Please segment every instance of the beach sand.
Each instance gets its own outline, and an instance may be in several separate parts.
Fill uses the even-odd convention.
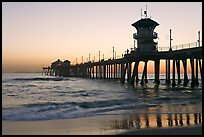
[[[64,134],[68,135],[72,134],[73,135],[79,135],[81,134],[86,135],[93,134],[91,135],[98,134],[113,134],[111,133],[115,131],[110,129],[110,123],[113,119],[114,118],[111,116],[103,118],[105,117],[98,116],[100,117],[92,117],[80,118],[66,119],[54,120],[34,121],[2,121],[2,134],[5,135],[54,135],[64,135]]]
[[[181,127],[165,128],[158,128],[152,129],[154,128],[148,129],[142,129],[138,130],[132,129],[126,132],[118,134],[121,135],[202,135],[202,126],[198,125],[200,126],[185,127]]]
[[[118,116],[110,115],[101,116],[81,118],[65,119],[55,120],[33,121],[7,121],[3,120],[2,123],[2,134],[5,135],[102,135],[111,134],[115,135],[122,134],[149,135],[168,135],[172,134],[177,135],[202,135],[202,124],[193,125],[189,126],[163,127],[159,127],[142,128],[138,129],[138,128],[134,126],[130,127],[130,124],[126,124],[131,122],[129,118],[123,116],[117,115]],[[123,123],[122,125],[120,124]]]

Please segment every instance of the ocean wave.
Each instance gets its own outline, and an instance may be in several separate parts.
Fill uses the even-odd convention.
[[[55,77],[51,78],[16,78],[12,80],[21,81],[61,81],[64,80],[62,81],[66,80],[70,80],[67,78],[58,77]]]
[[[66,92],[67,93],[70,95],[68,96],[75,97],[85,97],[83,96],[87,97],[96,96],[100,94],[100,92],[93,91],[79,90],[78,91],[74,91]],[[61,93],[65,93],[65,92],[61,92]]]
[[[22,107],[28,108],[35,107],[53,106],[61,107],[68,106],[77,106],[81,108],[98,108],[109,107],[113,106],[118,105],[130,104],[130,100],[124,99],[120,99],[116,100],[117,99],[113,100],[108,100],[88,102],[41,102],[37,103],[27,104],[22,105]]]
[[[1,110],[3,111],[2,120],[49,120],[54,119],[73,118],[82,117],[98,115],[99,114],[105,114],[103,113],[119,110],[130,110],[137,107],[137,108],[142,107],[142,104],[134,104],[134,105],[127,102],[127,100],[122,99],[120,100],[109,100],[90,102],[45,102],[30,104],[26,104],[20,107],[16,107],[4,108]]]

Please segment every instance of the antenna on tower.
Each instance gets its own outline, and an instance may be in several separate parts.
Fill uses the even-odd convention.
[[[142,17],[142,8],[141,10],[141,19]]]
[[[147,4],[146,6],[146,11],[144,11],[145,16],[147,19]]]

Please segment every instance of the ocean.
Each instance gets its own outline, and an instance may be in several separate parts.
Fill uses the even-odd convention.
[[[188,87],[185,87],[181,84],[174,87],[165,84],[165,75],[160,75],[161,80],[160,85],[156,86],[153,81],[154,77],[154,74],[148,74],[149,82],[143,86],[139,84],[135,85],[134,87],[126,83],[122,84],[119,80],[89,79],[83,78],[67,77],[42,76],[41,73],[2,73],[2,120],[17,121],[25,121],[50,120],[76,118],[89,117],[101,115],[125,115],[134,113],[147,114],[173,114],[177,113],[186,114],[202,114],[202,84],[193,88],[190,87],[190,81]],[[139,79],[141,77],[140,73]]]

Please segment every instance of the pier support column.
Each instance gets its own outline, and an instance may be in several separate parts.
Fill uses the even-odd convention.
[[[77,66],[77,67],[77,76],[78,78],[80,73],[79,66]],[[59,74],[59,69],[58,71],[58,76]]]
[[[53,67],[52,69],[52,76],[54,76],[54,72],[55,74]]]
[[[109,77],[109,64],[107,64],[106,67],[107,72],[106,75],[107,80]]]
[[[93,74],[92,78],[94,78],[94,64],[92,70],[92,76]]]
[[[168,66],[168,60],[166,58],[166,64],[165,62],[166,68],[166,83],[168,83],[168,71],[167,73],[168,69],[167,70]]]
[[[187,60],[185,59],[186,60],[182,60],[183,64],[184,74],[184,84],[183,82],[184,86],[187,86],[188,82],[189,82],[187,72]]]
[[[115,68],[116,64],[114,62],[113,67],[113,74],[114,72],[113,77],[115,80],[116,76],[116,72],[115,74],[116,70],[115,72],[116,69]]]
[[[170,59],[168,59],[167,62],[167,84],[170,84],[171,83],[170,78]]]
[[[100,68],[100,77],[102,80],[103,76],[103,67],[104,67],[101,63]]]
[[[122,81],[124,69],[124,64],[122,63],[120,64],[121,70],[121,75],[120,73],[121,77],[120,75],[121,81]]]
[[[89,67],[87,65],[86,70],[86,78],[90,77],[89,76]],[[70,75],[70,74],[69,73],[69,75]]]
[[[76,66],[74,66],[73,71],[73,76],[76,77]],[[54,70],[55,73],[55,77],[56,76],[57,70],[55,68],[55,72]]]
[[[105,76],[107,80],[108,78],[108,65],[107,63],[105,67],[106,68],[105,72],[106,71],[105,75],[107,76]]]
[[[88,65],[87,68],[87,78],[90,78],[89,67]]]
[[[158,85],[160,82],[159,78],[160,66],[160,60],[158,59],[156,60],[155,61],[155,83]]]
[[[95,73],[96,80],[98,78],[97,73],[98,75],[98,66],[96,64],[95,68],[96,66],[96,75]]]
[[[92,68],[93,67],[89,66],[89,78],[91,78],[91,75],[92,71],[91,73]]]
[[[49,68],[49,74],[51,77],[51,70],[53,69]]]
[[[196,63],[196,74],[195,85],[198,86],[199,85],[198,78],[198,59],[197,58],[195,59]]]
[[[117,70],[118,66],[117,68],[117,62],[114,67],[115,69],[115,79],[119,78],[118,77],[118,73]]]
[[[106,79],[106,65],[104,63],[103,70],[103,78]]]
[[[50,68],[50,74],[48,75],[52,76],[52,68]]]
[[[110,72],[111,68],[110,64],[108,64],[108,77],[110,80],[110,74],[111,70]]]
[[[48,68],[48,73],[47,71],[48,75],[50,75],[51,71],[51,68]]]
[[[117,70],[117,77],[119,80],[120,76],[120,64],[117,64],[117,68],[116,66]]]
[[[147,70],[147,61],[145,61],[145,63],[143,71],[142,78],[140,84],[143,85],[144,83],[144,77],[146,76]],[[145,79],[146,79],[146,78],[145,77]]]
[[[132,62],[128,62],[130,63],[126,63],[128,64],[127,75],[127,81],[130,82],[131,76],[131,68]]]
[[[180,60],[176,60],[177,72],[178,80],[178,84],[182,83],[181,82],[180,75]]]
[[[101,63],[99,61],[99,78],[102,79],[102,75],[101,72],[102,74],[101,69]]]
[[[86,70],[86,76],[88,79],[89,75],[89,67],[87,65]]]
[[[84,73],[84,67],[82,66],[80,66],[80,77],[83,77]]]
[[[49,73],[49,67],[47,70],[47,74],[46,75],[50,74]]]
[[[42,74],[43,76],[44,70],[44,69],[43,67]]]
[[[109,65],[109,79],[111,79],[111,73],[112,71],[111,70],[112,68],[110,63]]]
[[[121,64],[121,73],[122,71],[121,79],[121,83],[124,83],[125,81],[126,70],[128,66],[127,63],[125,67],[124,65],[126,64]]]
[[[88,66],[86,66],[84,71],[86,72],[84,72],[85,74],[86,79],[88,76],[87,69],[88,71]],[[70,76],[69,70],[68,69],[68,74],[66,75]]]
[[[121,78],[121,64],[118,64],[118,78]]]
[[[139,81],[138,71],[139,61],[138,62],[136,73],[136,83],[140,82]]]
[[[131,84],[134,85],[134,81],[137,74],[138,76],[138,68],[139,60],[135,62],[133,73],[130,81]]]
[[[172,86],[175,86],[176,85],[175,80],[175,59],[173,59],[173,75],[172,82]]]
[[[87,66],[83,65],[83,76],[85,79],[86,75],[86,67]],[[66,74],[67,76],[67,73]]]
[[[192,73],[191,82],[191,87],[194,87],[195,86],[195,82],[194,69],[194,58],[192,58],[190,59],[191,67],[191,75]]]
[[[112,80],[113,76],[113,64],[111,64],[110,67],[110,77]]]
[[[145,66],[145,83],[148,83],[147,76],[147,62],[149,61],[146,61],[145,64],[146,68]]]
[[[199,61],[200,72],[201,78],[201,83],[203,78],[202,65],[201,60],[203,59],[199,59],[198,61]]]
[[[48,69],[46,69],[45,75],[48,75]]]

